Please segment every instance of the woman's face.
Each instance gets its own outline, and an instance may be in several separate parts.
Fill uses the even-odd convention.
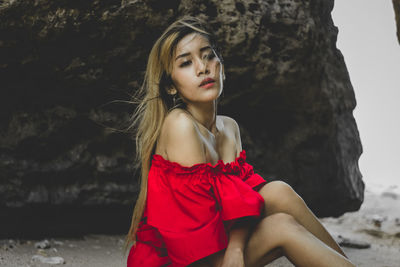
[[[197,33],[190,33],[178,42],[173,60],[173,66],[171,76],[175,88],[170,91],[170,94],[175,94],[177,90],[182,99],[188,104],[193,103],[213,101],[218,98],[222,91],[223,85],[222,81],[223,81],[222,65],[214,50],[211,47],[207,38]]]

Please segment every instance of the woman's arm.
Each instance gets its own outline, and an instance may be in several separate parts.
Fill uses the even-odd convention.
[[[239,218],[234,224],[231,229],[229,233],[229,242],[226,250],[219,264],[214,266],[228,267],[233,266],[244,266],[244,249],[249,237],[249,230],[253,225],[252,218]],[[237,123],[234,119],[225,116],[225,121],[230,127],[234,133],[236,143],[237,153],[237,157],[239,154],[241,150],[242,152],[242,147],[240,133],[240,129]]]
[[[241,222],[234,225],[229,234],[229,242],[225,252],[224,257],[222,261],[221,267],[233,267],[235,266],[240,267],[244,267],[244,247],[247,242],[249,231],[249,227]]]
[[[231,228],[229,235],[229,240],[227,248],[224,250],[214,254],[209,257],[209,261],[212,267],[244,267],[244,253],[245,245],[247,244],[250,230],[254,225],[254,219],[250,218],[239,218]]]
[[[232,227],[229,233],[229,242],[226,250],[224,256],[221,267],[232,267],[237,266],[244,267],[244,249],[246,244],[248,240],[249,234],[251,228],[254,224],[253,223],[254,219],[250,218],[242,218],[238,219]]]

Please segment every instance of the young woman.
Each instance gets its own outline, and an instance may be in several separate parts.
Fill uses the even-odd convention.
[[[242,148],[238,124],[231,118],[217,115],[217,101],[223,89],[224,68],[213,38],[197,18],[186,17],[170,25],[154,45],[149,56],[145,78],[141,93],[142,99],[135,113],[133,126],[137,131],[136,139],[138,158],[141,164],[141,187],[134,211],[131,227],[127,237],[127,245],[133,242],[128,258],[128,266],[224,266],[262,266],[282,256],[286,256],[295,266],[353,266],[338,245],[302,200],[287,183],[279,181],[267,182],[254,172],[252,166],[247,163],[245,152]]]

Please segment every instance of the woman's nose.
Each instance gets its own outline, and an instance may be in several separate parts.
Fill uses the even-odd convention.
[[[198,75],[207,74],[209,73],[209,66],[208,62],[209,63],[207,58],[205,59],[201,59],[200,57],[197,61],[197,73]]]

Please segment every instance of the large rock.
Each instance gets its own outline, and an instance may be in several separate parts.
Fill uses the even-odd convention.
[[[395,18],[397,26],[397,37],[400,44],[400,0],[393,0],[394,11],[395,13]]]
[[[135,106],[121,103],[110,103],[114,100],[129,100],[129,96],[141,83],[149,50],[164,28],[183,14],[195,15],[206,19],[217,34],[224,57],[227,77],[224,94],[219,111],[236,119],[242,128],[243,145],[247,151],[249,162],[268,180],[282,179],[292,185],[319,216],[337,215],[358,209],[363,200],[364,185],[358,167],[358,159],[362,151],[358,131],[352,113],[356,104],[354,94],[342,55],[336,47],[337,28],[333,25],[331,14],[334,0],[282,1],[187,0],[163,1],[59,1],[39,0],[35,1],[9,0],[2,3],[0,9],[0,160],[0,221],[9,225],[5,235],[19,234],[30,229],[63,222],[80,217],[73,229],[83,229],[91,218],[109,218],[112,212],[122,232],[127,231],[131,209],[137,194],[137,174],[133,170],[134,143],[129,135],[109,128],[122,129]],[[64,219],[52,220],[55,212]],[[24,224],[27,219],[31,220],[29,225]]]

